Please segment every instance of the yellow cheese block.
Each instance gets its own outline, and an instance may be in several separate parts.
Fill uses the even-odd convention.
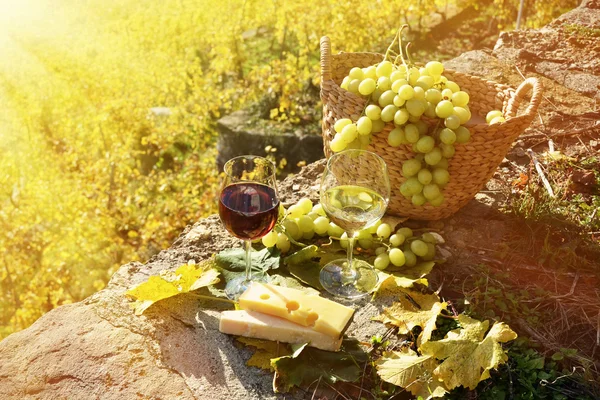
[[[239,304],[242,309],[255,311],[283,318],[303,326],[310,327],[316,331],[336,338],[340,337],[353,314],[354,309],[316,295],[310,295],[300,290],[254,282],[239,298]]]
[[[284,319],[252,311],[238,310],[233,311],[225,311],[221,313],[219,329],[223,333],[295,344],[307,343],[308,342],[310,346],[329,351],[338,351],[342,342],[342,338],[336,339],[328,335],[313,330],[313,329],[299,325]]]

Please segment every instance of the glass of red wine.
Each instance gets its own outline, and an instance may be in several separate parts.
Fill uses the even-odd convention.
[[[233,158],[226,163],[224,167],[225,176],[219,200],[219,215],[224,226],[232,235],[244,241],[246,261],[245,275],[230,281],[226,284],[225,292],[228,298],[235,300],[247,289],[252,280],[267,281],[266,273],[252,274],[251,261],[251,242],[264,236],[272,230],[278,220],[279,202],[276,186],[275,167],[273,163],[266,158],[250,155],[246,155]]]

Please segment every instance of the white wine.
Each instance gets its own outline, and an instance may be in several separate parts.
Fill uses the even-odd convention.
[[[331,188],[321,195],[321,203],[330,220],[348,232],[355,232],[375,222],[384,215],[387,205],[387,200],[381,195],[374,191],[361,186],[349,185],[344,185]]]

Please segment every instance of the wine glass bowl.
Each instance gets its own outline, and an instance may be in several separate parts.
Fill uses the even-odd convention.
[[[382,158],[374,153],[362,150],[347,150],[336,154],[329,159],[321,180],[320,195],[320,202],[329,219],[346,231],[348,238],[347,258],[335,260],[324,266],[320,274],[320,282],[327,291],[337,296],[348,298],[358,298],[366,295],[374,289],[378,281],[377,272],[367,263],[361,260],[353,260],[353,254],[354,233],[373,224],[383,216],[388,205],[390,194],[390,183],[386,164]]]
[[[278,220],[279,202],[276,186],[275,167],[272,162],[262,157],[247,155],[233,158],[226,163],[224,167],[225,176],[219,198],[219,216],[227,231],[236,237],[244,241],[246,254],[246,268],[244,276],[228,282],[225,291],[229,298],[236,299],[244,292],[252,280],[267,280],[265,275],[252,275],[251,268],[251,242],[264,236],[272,230]]]

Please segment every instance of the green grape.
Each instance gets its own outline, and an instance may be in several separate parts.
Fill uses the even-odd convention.
[[[378,103],[378,100],[383,92],[377,88],[376,88],[371,95],[371,102],[376,103]]]
[[[424,185],[425,185],[429,184],[432,180],[432,173],[427,169],[422,169],[418,172],[417,177],[418,181]]]
[[[462,107],[466,106],[469,102],[469,94],[463,91],[458,91],[454,93],[453,94],[451,100],[454,105],[455,106]]]
[[[413,87],[407,84],[402,86],[398,89],[398,96],[404,100],[408,100],[412,99],[414,95],[414,91]]]
[[[389,266],[390,262],[390,258],[388,254],[387,253],[378,254],[374,261],[373,266],[378,270],[383,270],[387,268]]]
[[[401,87],[405,85],[408,85],[408,83],[406,80],[402,79],[398,79],[398,80],[393,81],[390,89],[396,93],[398,93]]]
[[[426,199],[423,195],[419,193],[412,196],[411,199],[412,204],[416,206],[421,206],[426,203],[427,200]]]
[[[430,75],[440,75],[444,72],[444,68],[442,63],[438,61],[429,61],[425,66],[425,68]]]
[[[413,230],[407,227],[402,227],[404,228],[401,228],[395,233],[403,235],[406,239],[407,238],[413,237]]]
[[[489,125],[492,125],[505,122],[505,118],[501,116],[500,117],[496,117],[492,119],[489,123]]]
[[[448,161],[447,159],[442,157],[442,158],[438,163],[434,165],[437,168],[439,168],[447,170],[448,168]]]
[[[272,231],[263,236],[261,241],[264,246],[269,248],[274,246],[276,245],[278,240],[278,236],[277,232],[273,231]]]
[[[440,148],[439,147],[435,147],[435,148],[426,154],[424,159],[427,164],[430,165],[436,165],[442,158],[442,152]]]
[[[457,129],[460,125],[461,124],[460,119],[457,115],[452,114],[445,119],[444,123],[447,128],[452,129]]]
[[[409,80],[408,80],[410,85],[415,86],[417,81],[420,76],[420,74],[419,69],[415,68],[416,67],[411,67],[409,71]]]
[[[421,75],[417,80],[416,85],[420,87],[424,90],[428,90],[430,88],[434,86],[435,82],[434,83],[434,78],[430,76],[426,76]]]
[[[376,233],[378,237],[385,239],[389,238],[391,234],[392,230],[390,225],[386,223],[382,223],[377,229]]]
[[[376,73],[378,78],[384,76],[389,77],[393,71],[393,65],[391,62],[387,61],[381,61],[376,67]]]
[[[428,250],[427,254],[422,258],[426,261],[430,261],[434,259],[435,257],[435,245],[431,243],[427,243]]]
[[[436,113],[437,116],[444,119],[448,117],[453,114],[453,106],[451,102],[447,100],[442,100],[437,104],[435,109]]]
[[[396,248],[392,248],[389,252],[389,260],[393,265],[398,266],[404,266],[406,261],[405,256],[401,249]]]
[[[340,86],[343,89],[348,90],[349,83],[351,79],[349,76],[345,76]]]
[[[429,88],[425,93],[425,99],[429,102],[436,104],[440,101],[442,100],[442,95],[440,91],[438,89],[434,88]]]
[[[398,109],[395,105],[391,104],[385,106],[382,111],[381,114],[381,120],[385,122],[389,122],[393,120]]]
[[[399,97],[401,96],[396,95],[394,98],[393,103],[395,106],[400,107],[404,105],[406,101],[403,99]]]
[[[503,115],[502,111],[498,110],[493,110],[489,112],[488,112],[486,116],[486,121],[488,124],[492,121],[491,120],[497,117],[503,117]]]
[[[409,122],[414,123],[412,124],[416,124],[419,120],[420,122],[421,116],[419,116],[409,115]]]
[[[435,244],[437,243],[435,236],[430,233],[424,233],[421,237],[422,240],[428,243]]]
[[[413,99],[407,100],[405,106],[410,115],[417,117],[419,117],[425,112],[426,106],[426,102],[423,100],[421,100],[414,98]]]
[[[406,75],[405,71],[402,71],[398,69],[399,70],[394,70],[390,76],[390,80],[393,82],[395,82],[401,80],[405,80],[403,79],[407,76]]]
[[[345,232],[341,235],[339,243],[342,248],[345,249],[347,248],[349,243],[348,242],[348,236],[346,232]]]
[[[352,80],[351,80],[348,86],[348,90],[352,93],[357,94],[359,94],[358,89],[359,86],[361,81],[358,79],[354,79]]]
[[[453,157],[455,153],[455,148],[454,146],[449,144],[442,143],[441,142],[440,147],[442,154],[443,157],[448,159]]]
[[[391,89],[392,82],[391,82],[390,78],[386,76],[381,76],[383,77],[379,77],[377,81],[377,88],[378,88],[384,92]]]
[[[410,196],[420,193],[423,189],[423,185],[420,183],[416,177],[412,177],[408,178],[406,182],[405,182],[407,186],[407,190]]]
[[[304,214],[302,208],[296,204],[293,205],[288,208],[288,216],[293,219],[298,218],[299,218]]]
[[[336,134],[336,138],[335,139],[331,141],[329,145],[331,150],[335,153],[342,151],[347,148],[347,144],[343,141]]]
[[[370,135],[359,135],[358,137],[359,143],[360,141],[361,147],[365,145],[365,149],[371,143],[371,139]]]
[[[372,104],[371,104],[366,107],[365,111],[365,115],[370,119],[373,121],[380,119],[381,112],[381,108],[379,106]]]
[[[340,135],[341,140],[345,143],[348,144],[354,141],[358,135],[357,128],[356,124],[352,123],[344,127]]]
[[[412,124],[409,124],[404,127],[405,135],[406,138],[409,143],[415,143],[419,140],[420,134],[418,129],[416,125]]]
[[[395,247],[398,247],[404,243],[405,239],[405,238],[402,234],[398,233],[394,233],[396,234],[391,235],[389,239],[390,244]]]
[[[336,133],[341,133],[343,129],[343,128],[352,123],[353,122],[349,119],[347,118],[343,118],[337,120],[334,125],[334,129]]]
[[[370,67],[362,68],[365,80],[367,78],[373,79],[374,81],[377,79],[376,70],[375,66],[368,66]]]
[[[391,90],[386,90],[388,91],[383,92],[379,98],[378,103],[381,107],[385,107],[393,104],[394,97],[397,95]]]
[[[466,124],[471,118],[471,112],[465,108],[461,107],[454,107],[454,115],[458,116],[459,120],[460,120],[460,124]]]
[[[434,148],[435,144],[435,140],[433,137],[429,136],[423,136],[417,141],[416,146],[418,152],[423,153],[427,153],[431,151]]]
[[[298,219],[297,223],[299,228],[301,232],[305,233],[306,232],[310,232],[314,230],[314,224],[312,219],[306,215],[304,215],[299,218]]]
[[[375,254],[378,255],[379,255],[387,252],[387,248],[382,246],[377,248],[376,247]]]
[[[362,69],[357,67],[355,67],[351,69],[348,75],[349,77],[353,79],[357,79],[361,80],[364,79],[364,73]]]
[[[357,137],[356,139],[351,142],[352,143],[347,144],[347,149],[359,149],[361,148],[361,144]]]
[[[358,245],[363,249],[369,249],[371,248],[373,244],[373,240],[370,238],[368,239],[358,239]]]
[[[315,219],[319,217],[320,216],[316,213],[312,212],[312,209],[311,212],[310,211],[307,215],[313,220],[313,223]]]
[[[416,99],[421,100],[425,100],[425,92],[422,87],[417,86],[413,88],[414,90],[414,94],[413,98]]]
[[[358,92],[362,95],[367,96],[371,94],[375,89],[376,87],[376,83],[373,79],[369,78],[367,78],[360,82],[358,89]]]
[[[395,128],[389,133],[388,138],[388,144],[393,147],[397,147],[402,144],[406,142],[406,137],[405,139],[404,131],[400,128]]]
[[[317,234],[322,236],[326,234],[328,230],[330,222],[328,218],[323,216],[319,216],[313,221],[314,225],[314,230]]]
[[[365,116],[361,116],[358,120],[356,124],[359,135],[368,135],[371,133],[372,127],[372,123],[371,119]]]
[[[415,175],[419,172],[422,167],[422,165],[420,161],[416,159],[412,159],[406,160],[402,165],[402,173],[404,177],[411,177]]]
[[[462,126],[460,126],[456,131],[456,142],[459,143],[467,143],[470,139],[470,132],[466,127]]]
[[[445,199],[443,195],[444,194],[440,194],[437,198],[430,200],[430,204],[433,206],[437,207],[441,205],[444,201]]]
[[[380,119],[376,120],[373,120],[372,123],[372,133],[378,133],[382,131],[385,127],[385,122]]]
[[[288,252],[291,246],[290,242],[287,236],[283,233],[279,233],[277,236],[277,240],[276,245],[279,250],[283,253],[284,253]]]
[[[423,241],[418,239],[411,242],[410,247],[411,251],[417,256],[421,257],[425,256],[428,252],[428,247],[426,243]]]
[[[377,220],[377,221],[366,228],[370,234],[376,234],[377,229],[381,224],[382,223],[381,219]]]
[[[437,117],[435,110],[435,104],[433,103],[427,102],[427,107],[424,113],[427,117],[432,119]]]
[[[394,123],[399,126],[404,125],[408,120],[409,116],[409,112],[404,108],[398,110],[394,116]]]
[[[309,240],[313,238],[315,234],[315,233],[312,229],[311,231],[303,232],[302,235],[302,239],[306,239]]]
[[[420,135],[426,135],[428,132],[429,127],[425,121],[419,120],[414,123],[418,130]]]
[[[429,183],[431,184],[424,185],[423,188],[423,196],[428,200],[434,199],[440,195],[440,190],[438,185],[434,183]]]
[[[318,203],[313,206],[312,211],[320,216],[326,216],[326,214],[321,204],[319,203]]]
[[[340,238],[344,232],[344,230],[340,227],[335,224],[336,223],[330,222],[329,225],[329,227],[327,232],[328,236],[338,238]]]
[[[415,254],[409,249],[404,250],[405,261],[405,265],[408,267],[412,267],[416,265],[417,263],[417,258]]]
[[[460,89],[459,85],[452,81],[448,80],[446,83],[446,88],[450,89],[453,92],[459,92],[460,90]]]
[[[307,214],[311,212],[313,207],[312,201],[310,199],[306,198],[301,198],[297,203],[297,204],[300,208],[303,214]]]
[[[409,191],[409,187],[405,181],[404,183],[400,185],[400,193],[405,197],[411,197],[412,195],[413,194]]]
[[[420,67],[419,70],[420,76],[425,76],[423,75],[429,76],[429,75],[425,67]]]
[[[441,186],[447,184],[449,181],[450,176],[447,170],[436,166],[437,167],[433,169],[432,174],[432,179],[433,183],[434,183]]]
[[[456,140],[456,136],[455,132],[451,129],[447,128],[441,130],[439,135],[440,139],[441,142],[447,144],[453,144]]]
[[[447,88],[446,88],[441,91],[442,96],[442,99],[445,100],[451,100],[453,92],[451,89]]]

